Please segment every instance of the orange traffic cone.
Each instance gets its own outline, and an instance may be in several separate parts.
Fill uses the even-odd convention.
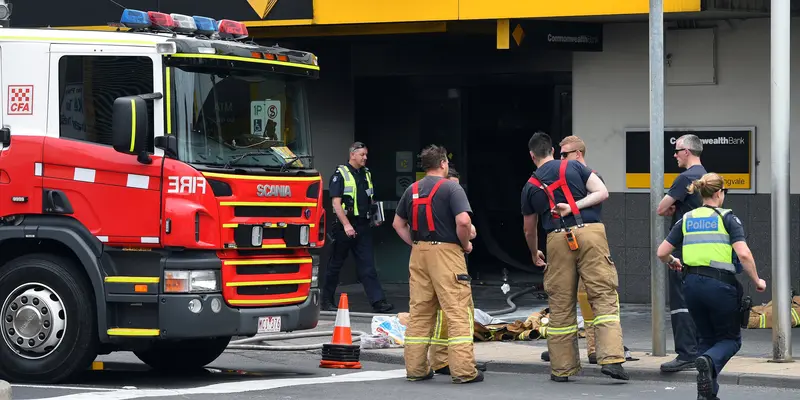
[[[346,293],[341,294],[331,343],[323,345],[320,367],[325,368],[358,369],[363,368],[359,361],[360,353],[360,345],[352,345],[352,337],[349,314],[348,298]]]

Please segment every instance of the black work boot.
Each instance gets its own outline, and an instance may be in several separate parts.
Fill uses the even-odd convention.
[[[331,298],[324,296],[322,296],[321,303],[321,310],[324,311],[336,311],[337,307],[333,302]]]
[[[386,313],[394,309],[394,306],[386,301],[387,300],[380,300],[372,304],[372,308],[375,313]]]
[[[590,364],[595,364],[599,363],[597,361],[596,353],[592,353],[588,354],[588,360]]]
[[[695,366],[698,372],[697,379],[697,389],[698,399],[708,400],[712,400],[716,397],[713,393],[713,364],[711,359],[705,355],[701,355],[695,361]]]
[[[561,383],[566,382],[568,382],[568,376],[556,376],[551,373],[550,378],[553,381]]]
[[[434,373],[432,369],[429,369],[429,373],[426,375],[421,377],[417,377],[407,376],[407,380],[412,382],[428,380],[432,379],[434,377]]]
[[[661,371],[666,372],[676,372],[684,370],[690,370],[695,368],[695,362],[687,360],[681,360],[676,357],[676,359],[665,363],[660,366]]]
[[[630,380],[629,376],[622,366],[622,363],[615,363],[611,364],[606,364],[601,367],[601,371],[602,373],[611,377],[615,379],[624,380]]]
[[[484,376],[483,372],[479,370],[476,377],[472,379],[465,381],[460,381],[462,382],[456,381],[454,379],[453,383],[462,384],[483,382],[484,380]]]
[[[441,368],[433,371],[437,374],[446,375],[450,375],[450,371],[449,366],[445,366]],[[479,371],[486,371],[486,364],[484,363],[476,363],[476,369]]]

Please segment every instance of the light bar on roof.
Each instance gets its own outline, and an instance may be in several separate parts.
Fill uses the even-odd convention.
[[[170,15],[174,22],[175,26],[174,31],[182,33],[194,33],[197,29],[195,21],[192,17],[182,14],[172,13]]]

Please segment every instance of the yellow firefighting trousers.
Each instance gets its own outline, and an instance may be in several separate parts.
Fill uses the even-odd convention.
[[[474,379],[478,373],[476,368],[473,348],[474,320],[473,302],[470,281],[459,277],[468,277],[464,254],[460,246],[449,243],[418,242],[412,246],[409,267],[409,288],[410,292],[409,311],[410,316],[405,334],[404,353],[407,377],[412,379],[425,377],[432,369],[428,359],[428,352],[431,344],[447,346],[447,361],[453,382],[458,383]],[[440,309],[447,322],[445,329],[447,339],[434,339],[437,315]]]
[[[595,330],[596,350],[598,365],[625,362],[620,321],[617,291],[618,285],[618,275],[614,264],[610,256],[605,229],[603,223],[588,223],[584,227],[572,229],[580,248],[574,251],[570,249],[564,232],[550,232],[547,237],[547,247],[549,263],[544,275],[544,288],[549,298],[550,320],[546,333],[551,362],[551,373],[556,376],[569,376],[577,374],[581,369],[578,348],[578,333],[576,304],[578,281],[579,277],[584,282],[588,300],[594,315],[593,326]]]
[[[585,285],[582,279],[579,278],[578,293],[578,303],[581,310],[581,313],[584,319],[584,326],[586,338],[587,354],[592,354],[596,352],[595,339],[595,331],[593,326],[594,314],[588,300],[588,296]]]

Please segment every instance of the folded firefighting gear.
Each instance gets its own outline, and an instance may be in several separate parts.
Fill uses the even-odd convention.
[[[764,305],[757,306],[753,306],[750,311],[750,317],[747,326],[748,329],[772,329],[772,315],[773,311],[772,300]],[[795,296],[792,298],[791,311],[791,326],[796,327],[800,325],[800,296]]]

